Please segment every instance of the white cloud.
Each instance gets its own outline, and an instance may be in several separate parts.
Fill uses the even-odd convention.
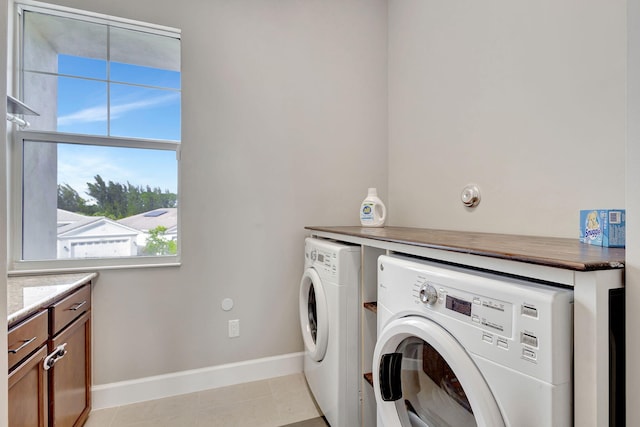
[[[179,96],[177,93],[169,93],[164,95],[132,102],[111,105],[111,120],[117,119],[127,112],[153,107],[168,103],[174,100]],[[60,117],[57,119],[58,126],[66,126],[79,123],[102,122],[107,120],[107,110],[105,105],[86,108]]]
[[[59,117],[57,121],[58,126],[65,126],[76,123],[82,123],[99,122],[106,121],[107,115],[105,106],[97,106],[88,108],[63,116]]]
[[[95,175],[100,175],[108,180],[112,177],[119,179],[128,175],[130,171],[124,168],[119,167],[117,162],[112,160],[107,156],[100,152],[90,154],[84,150],[80,153],[66,153],[64,160],[60,158],[58,162],[58,176],[59,184],[68,184],[77,191],[79,192],[81,197],[88,198],[87,191],[88,191],[87,182],[93,183]],[[100,148],[95,149],[100,151]]]
[[[108,147],[60,144],[58,154],[58,184],[68,184],[78,192],[82,198],[87,198],[87,182],[93,183],[95,175],[99,175],[106,181],[113,181],[122,184],[130,183],[137,186],[144,186],[159,187],[163,190],[168,189],[173,192],[177,191],[176,173],[175,169],[170,168],[163,162],[170,158],[175,159],[173,153],[163,151]]]

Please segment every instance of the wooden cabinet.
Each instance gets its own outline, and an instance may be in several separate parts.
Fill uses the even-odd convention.
[[[9,426],[42,427],[47,426],[47,380],[45,371],[42,362],[46,355],[46,347],[42,346],[37,352],[13,369],[9,374],[8,384],[9,418]]]
[[[14,326],[9,331],[9,427],[80,427],[86,422],[91,408],[91,287],[90,282],[68,295],[53,301],[51,305]]]
[[[8,380],[9,422],[9,426],[30,426],[45,427],[47,423],[47,404],[48,400],[47,379],[42,361],[47,353],[46,343],[48,338],[48,312],[43,310],[9,329],[8,336],[8,354],[9,376]]]
[[[63,348],[64,356],[56,361],[53,367],[49,369],[49,394],[50,398],[49,413],[52,421],[51,425],[57,427],[71,427],[83,425],[89,414],[91,406],[91,397],[90,392],[91,380],[90,345],[91,335],[90,312],[86,311],[85,313],[49,341],[49,354]]]

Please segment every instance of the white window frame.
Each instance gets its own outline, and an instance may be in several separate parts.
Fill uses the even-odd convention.
[[[12,144],[8,147],[9,153],[10,202],[8,231],[9,255],[8,269],[10,274],[83,271],[91,269],[101,270],[108,269],[139,268],[177,266],[181,265],[181,251],[183,239],[181,231],[180,186],[180,155],[181,141],[160,140],[62,133],[57,132],[22,130],[14,125],[9,128]],[[38,260],[22,260],[23,238],[22,228],[23,216],[23,141],[31,141],[49,143],[61,143],[175,151],[177,161],[177,205],[178,213],[177,224],[178,246],[176,255],[90,258]],[[84,20],[128,29],[141,30],[153,34],[181,38],[179,29],[120,18],[29,0],[23,0],[15,3],[14,24],[15,30],[13,48],[14,62],[13,85],[14,93],[21,93],[21,72],[22,68],[20,51],[22,44],[20,37],[22,29],[22,11],[27,10],[76,19],[80,17]]]

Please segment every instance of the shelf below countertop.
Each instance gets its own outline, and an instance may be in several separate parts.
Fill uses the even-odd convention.
[[[371,373],[364,373],[363,376],[366,382],[372,386],[373,386],[373,374]]]
[[[363,303],[364,308],[374,313],[377,313],[377,302],[367,302]]]

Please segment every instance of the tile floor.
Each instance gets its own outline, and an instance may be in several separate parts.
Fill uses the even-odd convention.
[[[211,426],[238,427],[252,426],[261,427],[277,427],[321,416],[307,387],[303,373],[214,389],[183,395],[123,406],[92,411],[84,427],[207,427]]]

